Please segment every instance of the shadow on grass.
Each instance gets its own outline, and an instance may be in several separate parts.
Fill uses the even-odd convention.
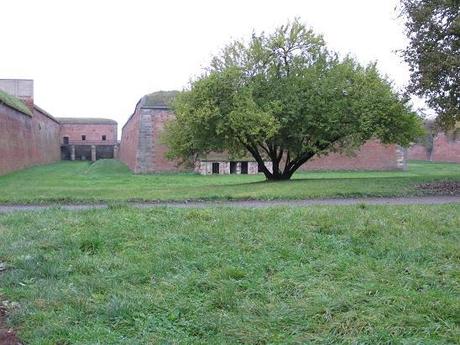
[[[227,186],[238,186],[260,184],[274,184],[297,183],[311,181],[319,182],[332,181],[330,182],[339,181],[343,182],[350,181],[360,181],[360,180],[368,182],[371,179],[375,181],[382,180],[388,181],[389,180],[407,180],[409,179],[418,182],[418,180],[424,181],[427,180],[460,180],[460,177],[454,177],[450,175],[424,176],[415,176],[412,175],[408,176],[383,176],[375,177],[371,176],[367,177],[353,177],[313,178],[298,178],[287,180],[266,180],[232,184],[228,184],[212,185],[213,186],[218,186],[222,187]]]

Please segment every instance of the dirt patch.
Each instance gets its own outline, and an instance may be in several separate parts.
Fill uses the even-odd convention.
[[[23,345],[23,344],[16,335],[16,333],[11,329],[6,327],[6,309],[2,306],[0,306],[0,345]]]
[[[1,295],[0,298],[0,345],[23,345],[23,343],[17,338],[16,333],[12,329],[7,327],[6,322],[7,315],[7,311],[2,302]],[[0,278],[2,274],[6,269],[6,265],[2,262],[0,262]]]
[[[460,181],[442,181],[444,182],[440,182],[426,183],[417,185],[417,188],[421,190],[425,191],[431,194],[442,195],[460,195]]]

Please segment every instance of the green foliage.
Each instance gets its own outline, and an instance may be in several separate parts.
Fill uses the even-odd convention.
[[[456,0],[401,0],[401,12],[406,21],[406,33],[409,40],[409,45],[403,52],[404,59],[409,64],[411,72],[411,82],[409,91],[419,96],[426,98],[428,103],[438,114],[438,121],[445,129],[454,128],[456,121],[460,121],[460,1]]]
[[[93,164],[79,161],[72,162],[68,161],[28,169],[0,177],[0,203],[88,203],[109,202],[112,208],[123,207],[123,203],[131,201],[211,200],[274,199],[295,199],[339,197],[390,196],[420,195],[424,192],[416,188],[418,184],[437,181],[460,181],[460,164],[450,163],[409,162],[407,171],[346,171],[300,172],[294,174],[292,181],[284,181],[269,183],[261,183],[264,179],[263,175],[225,175],[203,176],[196,174],[186,173],[135,175],[123,164],[116,160],[99,160]]]
[[[10,95],[4,91],[0,90],[0,103],[6,104],[7,106],[11,107],[16,110],[29,116],[32,116],[32,112],[30,110],[22,101],[15,97]]]
[[[59,210],[0,215],[0,261],[6,263],[9,269],[0,276],[0,300],[10,300],[8,327],[13,327],[25,344],[297,344],[458,344],[460,302],[458,296],[460,225],[460,204],[439,206],[358,206],[253,209],[213,208],[203,210],[162,208],[143,210],[129,208],[71,212]]]
[[[321,36],[316,35],[296,20],[270,34],[253,34],[248,43],[235,42],[227,46],[220,55],[214,57],[206,73],[191,83],[190,87],[176,97],[174,104],[176,119],[168,124],[164,140],[170,146],[169,156],[185,160],[194,158],[200,153],[212,151],[227,151],[232,154],[240,154],[249,151],[262,167],[264,173],[268,179],[289,179],[300,166],[315,155],[339,151],[352,151],[371,138],[378,138],[384,143],[396,143],[406,146],[421,133],[420,120],[410,109],[405,99],[394,92],[390,83],[379,75],[375,63],[364,68],[351,58],[339,59],[337,55],[328,51]],[[263,160],[272,160],[274,172],[269,172],[264,166]]]

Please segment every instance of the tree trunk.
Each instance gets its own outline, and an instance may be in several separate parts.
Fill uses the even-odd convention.
[[[310,152],[306,152],[301,155],[295,159],[287,163],[284,168],[284,169],[281,173],[280,168],[280,160],[276,159],[272,161],[273,167],[273,171],[271,175],[267,168],[268,174],[264,172],[265,176],[268,181],[281,181],[290,180],[295,172],[306,162],[314,156],[314,154]],[[289,152],[286,153],[289,155]]]
[[[283,171],[280,170],[280,163],[282,159],[282,155],[278,156],[277,154],[272,155],[272,172],[266,167],[262,156],[258,150],[256,145],[246,145],[246,147],[251,154],[259,165],[266,178],[267,181],[279,181],[290,180],[295,171],[302,165],[307,161],[314,156],[314,153],[309,152],[305,152],[296,158],[286,162],[285,166]],[[290,158],[290,154],[288,150],[286,150],[286,155]]]

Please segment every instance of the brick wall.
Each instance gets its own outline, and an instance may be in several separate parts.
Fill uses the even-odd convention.
[[[45,112],[34,106],[32,121],[33,134],[33,164],[47,164],[60,160],[59,136],[60,126],[58,122],[48,116]]]
[[[119,153],[119,159],[126,164],[130,169],[136,173],[167,172],[172,172],[182,170],[175,161],[171,161],[166,158],[167,147],[161,143],[161,133],[167,120],[175,116],[170,110],[164,109],[142,108],[142,104],[138,104],[134,113],[128,120],[122,131],[122,136]]]
[[[28,116],[0,103],[0,175],[35,165],[51,163],[60,159],[59,138],[59,124],[40,110],[32,107],[33,113],[32,117]]]
[[[115,144],[117,141],[117,124],[78,124],[62,123],[61,125],[60,138],[61,145],[63,142],[63,138],[68,137],[70,142],[74,141],[81,142],[82,140],[82,135],[86,135],[86,142],[93,144]],[[107,136],[105,142],[101,139],[103,135]]]
[[[127,165],[132,171],[136,172],[137,157],[137,153],[139,141],[139,128],[140,114],[137,108],[134,113],[129,119],[122,129],[121,141],[119,151],[119,159]]]
[[[160,135],[163,130],[165,122],[175,116],[169,109],[151,109],[142,108],[142,99],[136,107],[136,111],[130,118],[124,127],[120,149],[120,159],[136,173],[179,171],[177,162],[167,160],[165,156],[168,148],[160,142]],[[405,164],[405,158],[401,149],[396,145],[384,145],[375,139],[366,143],[357,151],[355,156],[350,157],[345,155],[333,154],[326,156],[315,158],[303,165],[300,170],[385,170],[403,169]]]
[[[167,146],[161,143],[161,134],[164,129],[165,123],[170,119],[174,118],[174,114],[169,110],[153,110],[151,116],[152,123],[152,127],[154,135],[152,139],[153,141],[153,146],[152,167],[153,171],[158,172],[170,172],[180,170],[176,161],[168,160],[165,156],[168,150]]]
[[[428,151],[426,147],[420,144],[415,144],[408,149],[408,159],[411,160],[430,160],[430,156]]]
[[[326,156],[314,157],[303,165],[299,170],[393,170],[403,168],[402,156],[402,151],[395,145],[383,145],[377,140],[370,140],[363,145],[356,153],[354,156],[349,156],[342,154],[338,154],[332,153]]]
[[[460,138],[456,137],[451,131],[449,134],[441,133],[437,134],[433,141],[433,147],[431,157],[429,152],[423,145],[417,144],[410,147],[408,151],[408,159],[419,160],[429,160],[441,162],[449,162],[460,163]]]
[[[453,136],[449,136],[443,133],[439,133],[434,139],[433,146],[433,150],[432,157],[433,161],[448,162],[453,162],[460,163],[460,138],[454,138]]]

